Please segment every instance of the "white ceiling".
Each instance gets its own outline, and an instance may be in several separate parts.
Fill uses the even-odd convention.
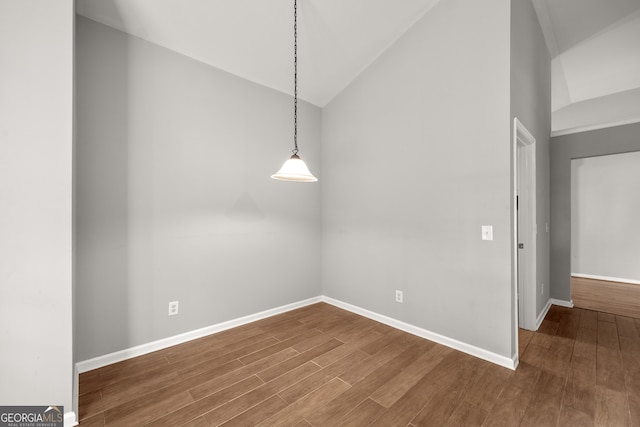
[[[260,84],[289,94],[293,93],[293,0],[77,0],[77,10],[79,14]],[[552,110],[562,117],[584,113],[585,108],[605,102],[609,106],[625,92],[627,103],[633,108],[636,93],[640,104],[640,0],[533,0],[552,60]],[[323,107],[440,0],[298,0],[298,53],[299,97],[316,105]],[[554,129],[564,127],[555,120]]]
[[[77,0],[77,10],[79,14],[260,84],[289,94],[293,94],[293,0]],[[298,0],[298,59],[299,97],[318,106],[324,106],[440,0]]]

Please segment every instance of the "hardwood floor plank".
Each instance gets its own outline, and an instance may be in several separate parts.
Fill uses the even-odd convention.
[[[566,375],[572,356],[574,341],[572,340],[561,337],[554,337],[549,353],[550,360],[548,364],[548,370],[561,377]]]
[[[380,337],[380,333],[373,331],[369,331],[359,338],[348,341],[344,344],[328,352],[313,358],[313,362],[322,367],[328,366],[366,345]],[[340,339],[340,341],[345,342],[344,340]]]
[[[315,336],[308,339],[302,341],[291,346],[292,348],[300,353],[303,353],[313,348],[332,340],[340,342],[340,344],[345,344],[331,335],[324,332],[322,332]]]
[[[458,407],[454,411],[451,416],[444,425],[448,427],[469,427],[482,426],[487,416],[487,412],[463,400]]]
[[[621,352],[618,350],[614,350],[607,347],[602,347],[598,346],[597,351],[596,382],[598,386],[602,386],[612,390],[620,391],[624,391],[624,382],[625,374]]]
[[[209,353],[205,354],[202,359],[186,366],[182,369],[178,370],[178,374],[184,379],[200,375],[210,369],[211,365],[217,365],[226,363],[240,359],[266,350],[281,343],[272,337],[267,337],[253,342],[240,348],[214,357]]]
[[[189,389],[190,393],[195,400],[200,399],[221,389],[240,381],[245,378],[284,361],[299,354],[291,348],[287,348],[268,357],[259,360],[253,363],[239,368],[222,375],[203,382]]]
[[[104,411],[105,425],[130,426],[140,426],[155,418],[168,414],[194,401],[186,391],[180,391],[162,395],[161,397],[157,396],[151,397],[148,394],[120,406]]]
[[[552,336],[555,335],[559,327],[559,316],[556,317],[555,320],[551,320],[552,318],[548,315],[541,324],[539,328],[536,332],[539,334],[543,334]]]
[[[615,315],[616,321],[617,329],[619,337],[640,338],[636,325],[635,319],[628,317],[617,315]]]
[[[154,419],[150,422],[155,427],[172,427],[180,425],[180,423],[193,420],[202,416],[208,412],[264,384],[264,382],[256,376],[251,376],[235,384],[197,401],[184,406],[166,415]]]
[[[149,373],[149,375],[142,378],[140,376],[130,377],[123,381],[118,382],[112,385],[105,386],[102,390],[102,403],[105,410],[122,404],[139,396],[169,385],[178,383],[182,380],[176,372],[169,372],[167,373]]]
[[[563,406],[560,412],[560,416],[558,422],[558,426],[577,427],[589,427],[594,426],[594,419],[593,415],[588,414],[569,406]]]
[[[533,391],[535,395],[550,394],[558,398],[558,400],[561,400],[564,389],[565,381],[566,380],[564,376],[560,376],[552,372],[541,370],[538,380],[535,387]]]
[[[90,371],[79,374],[79,396],[89,393],[93,393],[101,388],[103,384],[103,380],[100,376],[98,368]]]
[[[295,383],[317,371],[319,367],[311,362],[309,362],[267,383],[235,399],[230,401],[219,407],[205,414],[205,418],[211,425],[218,425],[239,416],[240,414],[269,399],[283,390],[290,384]],[[278,400],[284,403],[283,407],[288,404],[278,396]]]
[[[363,318],[363,317],[357,317],[352,319],[348,322],[344,324],[342,329],[334,329],[325,331],[346,344],[356,341],[360,341],[364,338],[369,338],[369,342],[374,341],[370,337],[371,334],[379,338],[383,334],[377,330],[376,324],[371,323],[370,319]]]
[[[101,414],[105,409],[104,404],[102,400],[102,395],[100,389],[87,393],[82,394],[79,398],[79,414],[80,420],[87,419]]]
[[[460,358],[459,368],[455,371],[452,377],[441,383],[442,389],[430,398],[410,422],[416,426],[443,425],[452,415],[455,410],[466,397],[469,390],[481,381],[483,376],[487,369],[485,364],[475,358],[465,355],[461,355]]]
[[[170,364],[176,364],[183,360],[206,351],[217,348],[221,348],[231,343],[253,338],[254,339],[264,337],[264,332],[259,328],[250,324],[223,331],[177,345],[161,350],[160,353],[168,360]]]
[[[275,338],[279,341],[283,341],[293,336],[299,335],[301,333],[309,330],[308,326],[298,321],[286,320],[270,327],[263,327],[264,334],[271,336]],[[321,334],[323,331],[317,331]]]
[[[357,350],[346,356],[341,359],[283,390],[279,394],[287,403],[292,403],[300,399],[304,396],[312,392],[334,378],[358,366],[370,356],[364,352]]]
[[[512,384],[508,384],[502,391],[495,402],[494,406],[485,420],[485,425],[498,426],[503,426],[507,427],[519,425],[523,417],[532,395],[531,390],[523,389]]]
[[[586,329],[597,330],[598,312],[592,310],[582,309],[580,319],[579,327]]]
[[[344,334],[348,336],[349,334],[358,323],[354,316],[351,312],[349,316],[338,316],[329,322],[322,325],[318,325],[316,328],[323,332],[323,333],[339,339],[338,336]]]
[[[418,358],[422,353],[424,347],[418,344],[412,344],[404,351],[362,379],[354,383],[346,383],[351,385],[351,388],[306,418],[312,425],[327,426],[334,424],[378,388],[384,384],[400,372],[402,368],[408,365]]]
[[[189,351],[184,351],[180,358],[177,353],[173,358],[177,359],[170,364],[174,371],[181,371],[191,367],[195,366],[227,356],[227,360],[229,360],[229,354],[233,360],[255,351],[261,343],[265,347],[279,341],[275,338],[264,334],[259,335],[250,335],[244,338],[240,337],[234,341],[228,342],[225,340],[224,344],[215,345],[211,345],[204,347],[200,346]]]
[[[392,344],[397,340],[403,336],[399,331],[391,329],[392,330],[386,330],[380,338],[362,347],[360,350],[371,355],[373,355],[388,347]]]
[[[158,416],[163,415],[194,401],[188,391],[192,388],[206,381],[224,374],[243,366],[241,362],[236,360],[223,365],[214,367],[205,373],[199,376],[191,378],[170,386],[161,388],[135,398],[122,404],[106,410],[104,413],[106,422],[109,423],[129,416],[141,411],[142,409],[147,410],[148,405],[152,406],[159,401],[168,401],[167,408],[171,407],[170,411],[159,413]],[[183,398],[174,402],[172,398],[185,394],[189,398]]]
[[[259,377],[266,382],[270,381],[291,370],[308,362],[314,358],[326,353],[344,344],[336,339],[331,339],[310,349],[300,354],[258,373]]]
[[[274,426],[293,426],[304,419],[305,417],[335,398],[350,388],[349,385],[337,378],[333,379],[296,402],[284,408],[269,418],[267,418],[257,425],[261,427]]]
[[[578,357],[591,359],[596,360],[597,329],[578,328],[577,334],[573,350],[573,355]]]
[[[532,343],[530,343],[527,347],[522,355],[520,355],[520,361],[540,369],[544,369],[548,365],[549,349]]]
[[[220,425],[230,427],[235,426],[239,427],[254,426],[259,422],[270,417],[285,408],[288,405],[279,396],[275,395],[240,414]]]
[[[144,370],[153,370],[159,367],[163,367],[169,364],[168,360],[158,352],[154,352],[140,356],[135,358],[129,359],[100,368],[96,370],[102,381],[108,381],[113,378],[120,378],[134,374],[139,373]]]
[[[630,417],[632,426],[640,426],[640,399],[636,396],[629,396]]]
[[[599,321],[598,325],[597,346],[607,347],[616,350],[620,349],[617,327],[615,322]]]
[[[623,353],[634,354],[638,356],[638,360],[640,360],[640,337],[636,337],[630,338],[631,337],[620,336],[619,339],[621,350]]]
[[[517,354],[523,354],[523,353],[527,346],[530,342],[535,332],[522,329],[518,329],[518,339],[519,353]]]
[[[576,310],[569,310],[564,312],[561,316],[559,322],[559,326],[557,331],[556,336],[567,338],[575,339],[577,331],[579,327],[580,319],[580,309]]]
[[[537,383],[541,372],[541,369],[529,364],[525,362],[520,362],[517,369],[510,379],[510,382],[518,387],[528,390],[533,390]]]
[[[101,427],[105,425],[104,422],[104,416],[102,412],[98,414],[90,417],[86,417],[80,420],[82,427],[96,427],[100,426]]]
[[[577,357],[573,357],[564,391],[563,406],[567,406],[583,413],[588,414],[591,418],[591,424],[593,421],[595,404],[596,376],[596,364],[595,360],[588,359]]]
[[[549,309],[545,318],[545,320],[552,322],[558,322],[560,318],[568,309],[564,307],[561,307],[556,305],[552,305]],[[542,332],[545,333],[547,332]]]
[[[600,312],[598,312],[598,322],[607,322],[616,324],[615,323],[615,315],[610,313]]]
[[[410,342],[408,337],[398,336],[381,349],[366,360],[367,361],[351,370],[345,372],[340,375],[341,379],[351,385],[356,383],[367,376],[372,372],[383,366],[406,349],[406,345]],[[360,351],[364,351],[361,347]]]
[[[397,401],[408,390],[425,375],[437,366],[447,354],[454,350],[439,346],[433,346],[425,351],[416,361],[402,370],[402,372],[383,385],[371,394],[371,398],[384,407],[387,408]]]
[[[304,332],[299,335],[295,336],[284,341],[282,341],[240,358],[240,361],[245,364],[249,364],[274,354],[282,350],[292,346],[300,342],[320,334],[322,333],[314,329]]]
[[[513,372],[505,368],[500,367],[496,365],[490,365],[478,381],[469,390],[465,399],[470,403],[475,406],[488,411],[493,407],[495,401],[507,384],[507,382],[513,374]]]
[[[627,393],[630,410],[630,416],[633,426],[640,426],[640,368],[625,372],[625,382]],[[637,364],[638,360],[636,357],[635,361]]]
[[[453,351],[445,356],[439,364],[431,371],[434,375],[425,375],[385,412],[370,425],[381,427],[400,425],[406,425],[413,420],[423,407],[435,396],[447,390],[455,380],[455,375],[461,363],[465,362],[465,355],[457,351]]]
[[[531,427],[552,426],[556,426],[559,419],[562,393],[560,391],[559,395],[556,393],[551,394],[547,393],[534,393],[530,400],[527,408],[520,424],[521,427]]]
[[[180,427],[210,427],[210,424],[203,418],[205,417],[199,417],[195,419],[184,424],[181,424]]]
[[[362,402],[357,406],[337,423],[335,427],[363,427],[367,426],[382,414],[385,410],[385,408],[376,402],[369,398]]]
[[[596,391],[595,426],[631,426],[629,406],[627,397],[624,393],[612,390],[602,386],[597,386]]]
[[[553,342],[553,335],[544,333],[534,333],[530,343],[544,348],[546,349],[550,349]]]

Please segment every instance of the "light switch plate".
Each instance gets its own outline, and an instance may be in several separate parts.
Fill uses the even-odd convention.
[[[493,240],[493,227],[490,225],[483,225],[482,228],[482,240]]]

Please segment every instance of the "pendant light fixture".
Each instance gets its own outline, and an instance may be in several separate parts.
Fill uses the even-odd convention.
[[[271,175],[271,178],[278,180],[300,182],[316,182],[317,178],[313,176],[304,162],[298,155],[297,134],[297,0],[294,0],[294,145],[293,154],[275,174]]]

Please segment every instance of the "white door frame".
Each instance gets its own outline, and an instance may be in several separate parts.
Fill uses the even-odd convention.
[[[537,232],[536,217],[536,166],[535,162],[536,140],[523,124],[515,117],[513,128],[513,192],[513,245],[515,276],[514,303],[517,310],[517,316],[515,316],[516,328],[520,327],[529,330],[536,330],[537,321],[536,310],[536,237]],[[525,243],[525,249],[518,249],[518,243]],[[516,205],[516,199],[519,195],[519,209]],[[518,228],[525,231],[519,235]]]

